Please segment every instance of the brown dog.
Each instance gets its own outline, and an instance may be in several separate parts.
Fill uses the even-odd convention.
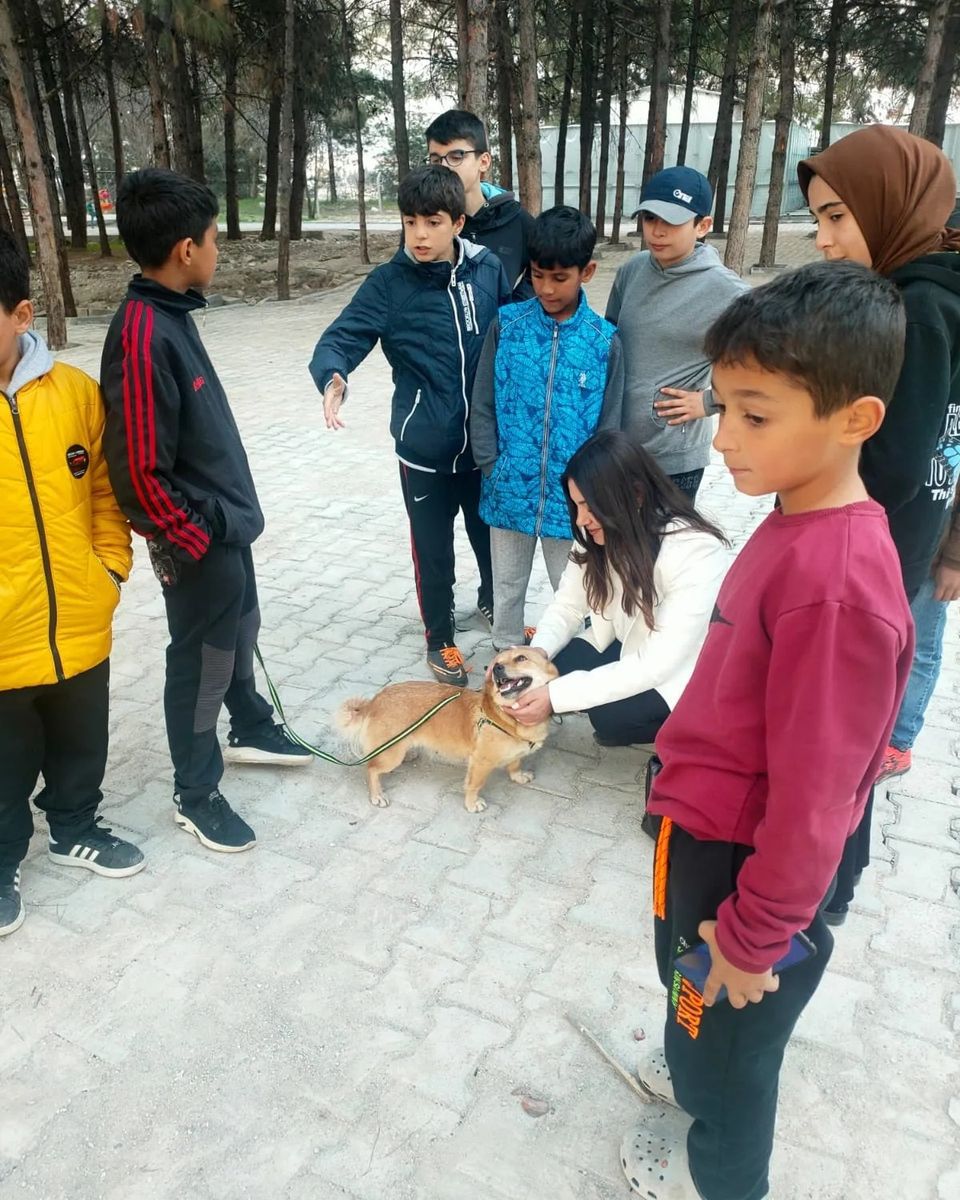
[[[541,747],[549,732],[549,720],[536,725],[521,725],[510,715],[509,704],[528,687],[544,685],[557,676],[557,669],[542,656],[517,647],[497,654],[482,690],[463,690],[439,683],[411,682],[388,685],[370,700],[355,698],[346,701],[337,712],[334,723],[351,738],[364,754],[388,741],[447,695],[457,694],[459,699],[441,709],[427,722],[396,745],[376,756],[367,765],[370,801],[379,808],[389,805],[379,779],[399,766],[413,747],[424,747],[449,760],[467,763],[465,806],[469,812],[481,812],[487,804],[478,793],[493,769],[505,766],[511,780],[521,785],[534,779],[532,773],[520,769],[523,758]]]

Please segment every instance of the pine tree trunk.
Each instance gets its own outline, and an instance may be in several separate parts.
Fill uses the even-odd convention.
[[[495,9],[497,96],[497,114],[499,169],[499,181],[506,190],[513,190],[513,129],[511,108],[513,87],[513,47],[508,4],[508,0],[495,0]]]
[[[80,133],[83,145],[89,183],[92,197],[92,201],[98,232],[101,258],[112,258],[112,249],[107,231],[100,197],[95,163],[86,118],[79,89],[76,94],[77,112]]]
[[[191,41],[189,49],[188,68],[190,83],[191,148],[195,164],[193,176],[203,182],[206,182],[203,146],[201,96],[201,83],[199,67],[199,57],[196,45]]]
[[[336,175],[336,168],[334,148],[332,135],[328,127],[326,131],[327,166],[328,182],[328,201],[331,203],[337,203],[338,199]]]
[[[606,203],[608,183],[611,125],[611,113],[613,82],[614,36],[614,24],[610,1],[608,0],[604,7],[604,43],[600,90],[600,146],[595,223],[599,239],[605,240],[606,212]]]
[[[71,63],[70,41],[61,0],[51,0],[51,11],[57,28],[56,37],[63,103],[70,158],[70,174],[73,181],[73,194],[66,199],[68,222],[71,228],[71,244],[76,249],[86,249],[87,243],[86,210],[82,142],[78,123],[79,93]],[[76,211],[71,218],[71,209]]]
[[[619,116],[615,191],[613,219],[610,242],[615,245],[619,243],[625,191],[625,156],[627,125],[629,103],[628,84],[628,40],[621,31],[618,61],[618,94]]]
[[[237,51],[236,34],[232,29],[224,46],[224,60],[225,78],[223,103],[224,156],[226,227],[226,240],[237,241],[242,239],[239,214],[238,175],[236,148]]]
[[[942,148],[954,77],[956,70],[958,49],[960,49],[960,5],[954,0],[947,23],[937,67],[926,128],[924,135],[927,140]]]
[[[468,107],[466,103],[469,71],[467,61],[468,27],[469,21],[468,6],[469,0],[454,0],[454,4],[457,27],[457,38],[458,96],[457,108],[462,109]]]
[[[397,160],[398,180],[402,180],[409,172],[410,168],[409,140],[406,116],[403,30],[401,0],[389,0],[389,16],[391,55],[392,106],[394,118],[394,134]]]
[[[143,33],[146,70],[150,100],[152,135],[153,140],[152,149],[153,165],[170,169],[170,152],[165,113],[165,87],[159,60],[158,43],[162,25],[149,10],[144,16]]]
[[[681,127],[677,155],[677,165],[685,165],[696,76],[698,65],[700,24],[701,18],[702,0],[692,0],[691,23]]]
[[[576,61],[576,46],[579,28],[580,0],[571,0],[571,9],[569,34],[567,44],[562,95],[559,114],[554,187],[554,205],[564,204],[566,144],[572,97],[573,74]]]
[[[779,101],[775,124],[774,143],[771,162],[771,171],[759,265],[768,268],[775,265],[778,230],[783,193],[788,142],[794,107],[796,17],[795,0],[781,0],[778,6],[779,70]]]
[[[595,7],[594,0],[581,0],[581,10],[583,34],[581,45],[581,63],[579,133],[579,209],[589,217],[592,210],[592,176],[596,86],[594,48],[594,29]]]
[[[118,190],[124,174],[124,150],[113,68],[113,35],[107,10],[105,0],[99,0],[102,62],[107,94],[113,153],[115,191]]]
[[[840,60],[843,23],[847,13],[847,0],[832,0],[828,27],[826,53],[826,63],[824,77],[824,103],[820,134],[820,149],[824,150],[830,145],[833,116],[836,78]]]
[[[727,267],[739,274],[743,270],[747,235],[755,183],[759,142],[761,133],[763,96],[766,84],[773,16],[774,0],[760,0],[760,4],[747,78],[742,129],[734,195],[724,261]]]
[[[915,89],[914,104],[909,124],[909,132],[922,137],[926,132],[937,68],[952,0],[935,0],[929,14],[924,54]]]
[[[467,0],[467,30],[465,108],[487,122],[487,99],[489,64],[489,16],[490,0]]]
[[[350,103],[353,117],[357,162],[358,209],[359,223],[359,244],[361,263],[370,264],[366,219],[365,172],[363,153],[363,122],[358,89],[353,71],[353,56],[351,42],[351,32],[346,9],[346,0],[340,0],[342,32],[342,57],[348,86]]]
[[[726,196],[732,145],[732,129],[737,87],[740,37],[743,17],[743,0],[731,0],[731,4],[716,127],[707,176],[715,195],[714,222],[714,232],[719,235],[723,234],[726,206]]]
[[[293,155],[290,206],[290,235],[292,240],[302,240],[303,211],[307,188],[307,158],[309,150],[304,90],[302,75],[295,61],[294,68],[295,75],[293,101]]]
[[[6,207],[10,219],[12,233],[24,253],[29,257],[30,252],[26,232],[23,211],[9,147],[3,132],[2,121],[0,121],[0,181],[5,198]]]
[[[266,147],[266,162],[263,216],[260,241],[273,240],[276,236],[278,200],[277,196],[280,146],[280,123],[282,100],[282,95],[275,92],[270,101],[268,115],[268,129]]]
[[[652,71],[642,181],[642,186],[663,167],[665,154],[667,109],[669,97],[669,66],[672,0],[658,0],[656,13],[655,44]]]
[[[198,156],[191,84],[184,40],[173,27],[169,27],[164,43],[166,50],[166,65],[171,85],[168,94],[172,133],[172,153],[174,170],[204,183],[202,152],[198,162]]]
[[[16,44],[9,0],[0,0],[0,64],[9,84],[15,120],[23,144],[25,173],[30,200],[32,221],[47,314],[47,341],[52,350],[64,348],[67,340],[66,317],[54,220],[39,139],[28,94],[22,61]]]
[[[534,0],[519,0],[518,27],[520,90],[522,113],[521,135],[518,139],[518,169],[520,201],[529,214],[536,215],[542,210],[542,163],[539,133],[537,55]]]
[[[277,283],[277,300],[288,300],[290,296],[290,208],[292,184],[293,120],[295,76],[294,63],[294,26],[295,0],[285,0],[285,12],[281,88],[278,190],[279,225]]]

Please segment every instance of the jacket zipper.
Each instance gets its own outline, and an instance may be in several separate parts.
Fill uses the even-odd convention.
[[[420,402],[422,389],[418,389],[416,393],[414,403],[409,414],[407,416],[402,424],[400,436],[399,440],[402,441],[404,437],[406,427],[416,410]]]
[[[466,359],[463,338],[455,294],[456,282],[456,268],[454,267],[451,272],[450,284],[448,286],[448,291],[453,311],[454,321],[456,329],[461,362],[461,389],[464,406],[463,439],[463,444],[460,452],[455,455],[451,469],[455,472],[458,460],[466,450],[468,439],[468,428],[469,406],[466,387]]]
[[[546,474],[548,454],[549,424],[552,395],[558,352],[560,327],[556,322],[552,337],[553,342],[546,391],[540,478],[540,496],[535,525],[534,536],[539,538],[544,511],[546,496]]]
[[[57,619],[57,606],[49,551],[43,519],[32,470],[28,454],[16,396],[8,396],[4,393],[11,410],[18,445],[38,532],[44,574],[48,597],[49,618],[48,629],[49,645],[58,681],[62,683],[65,679],[62,662],[56,643]]]

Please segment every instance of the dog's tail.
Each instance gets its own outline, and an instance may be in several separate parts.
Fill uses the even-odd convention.
[[[370,706],[370,701],[362,697],[351,697],[344,702],[334,715],[333,723],[336,729],[348,740],[355,744],[359,744],[363,739],[367,723],[367,713]]]

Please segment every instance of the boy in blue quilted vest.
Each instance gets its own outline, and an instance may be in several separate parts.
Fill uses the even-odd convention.
[[[493,642],[497,649],[524,643],[524,606],[535,549],[539,540],[551,585],[556,590],[568,557],[573,533],[560,479],[571,456],[600,428],[620,428],[624,379],[620,337],[615,327],[589,308],[582,286],[594,276],[596,231],[589,218],[570,206],[555,206],[537,218],[527,239],[535,298],[501,308],[489,329],[474,384],[470,431],[475,461],[482,471],[480,514],[491,528],[494,602]]]

